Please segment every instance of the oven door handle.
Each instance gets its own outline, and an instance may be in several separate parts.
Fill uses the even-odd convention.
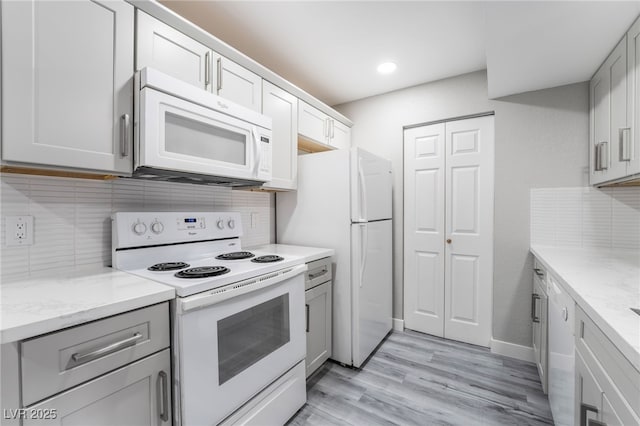
[[[266,288],[280,283],[288,279],[301,274],[307,271],[307,264],[302,264],[261,276],[230,284],[226,286],[195,295],[184,298],[177,298],[177,314],[185,313],[190,311],[207,307],[244,294]]]

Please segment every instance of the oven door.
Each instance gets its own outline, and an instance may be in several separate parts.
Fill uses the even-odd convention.
[[[270,131],[239,119],[151,88],[145,87],[140,91],[139,106],[139,130],[136,157],[136,167],[148,167],[159,169],[218,176],[248,180],[267,181],[271,179],[270,143]]]
[[[303,272],[307,269],[303,264],[269,276],[231,285],[223,288],[181,299],[176,302],[177,348],[176,376],[180,398],[177,403],[181,417],[178,422],[184,425],[210,425],[217,424],[303,359],[306,351],[304,324],[304,285]]]

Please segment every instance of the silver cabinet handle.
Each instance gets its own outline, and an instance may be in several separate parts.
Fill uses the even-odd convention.
[[[542,277],[544,276],[544,272],[540,269],[538,268],[534,268],[534,272],[535,272],[537,276]]]
[[[222,62],[222,58],[218,58],[217,61],[217,91],[219,92],[223,87],[223,83]]]
[[[632,157],[631,153],[630,134],[630,128],[619,128],[620,134],[620,161],[631,161]]]
[[[330,138],[333,139],[334,137],[334,131],[335,123],[333,119],[331,119],[330,123]]]
[[[328,270],[325,266],[322,270],[316,273],[311,274],[311,272],[308,276],[309,280],[312,280],[325,274],[329,271]]]
[[[604,141],[599,144],[600,145],[600,149],[601,151],[599,156],[600,160],[600,166],[599,170],[607,170],[609,167],[609,155],[608,142]]]
[[[580,426],[587,426],[587,413],[590,411],[596,414],[598,413],[598,411],[597,407],[590,405],[582,403],[580,403]]]
[[[167,422],[168,420],[169,409],[168,406],[168,379],[167,375],[164,371],[160,371],[158,375],[159,377],[159,383],[160,385],[158,394],[159,396],[159,405],[161,409],[160,412],[160,417],[163,422]]]
[[[111,344],[99,349],[81,354],[79,353],[75,353],[70,357],[76,362],[86,362],[98,358],[116,351],[128,346],[135,344],[137,340],[142,339],[142,333],[136,332],[133,336]]]
[[[129,142],[130,124],[130,118],[129,114],[122,114],[120,122],[120,153],[123,158],[129,156],[129,148],[130,144]]]
[[[325,138],[329,138],[329,118],[325,118],[324,127],[324,136]]]
[[[536,316],[536,304],[540,297],[539,295],[534,293],[533,295],[532,293],[531,308],[531,316],[532,322],[536,323],[540,323],[540,319]]]
[[[600,143],[594,145],[594,171],[601,171],[600,166]]]
[[[204,74],[205,82],[205,89],[207,89],[211,82],[211,72],[210,67],[211,69],[210,62],[210,52],[206,52],[205,55],[205,76]]]
[[[305,304],[305,309],[306,325],[305,329],[308,334],[309,331],[309,311],[310,307],[309,304]]]

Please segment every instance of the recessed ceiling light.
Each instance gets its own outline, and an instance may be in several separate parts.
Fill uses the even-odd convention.
[[[379,65],[378,64],[377,71],[381,74],[389,74],[395,71],[397,67],[395,63],[391,62],[386,62]]]

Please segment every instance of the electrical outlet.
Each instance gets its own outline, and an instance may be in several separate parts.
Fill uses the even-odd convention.
[[[33,216],[7,216],[5,219],[5,228],[6,246],[29,246],[33,245],[34,225],[34,220]]]
[[[250,223],[251,221],[250,226],[252,229],[257,227],[259,213],[256,212],[252,212],[250,216],[251,218]]]

